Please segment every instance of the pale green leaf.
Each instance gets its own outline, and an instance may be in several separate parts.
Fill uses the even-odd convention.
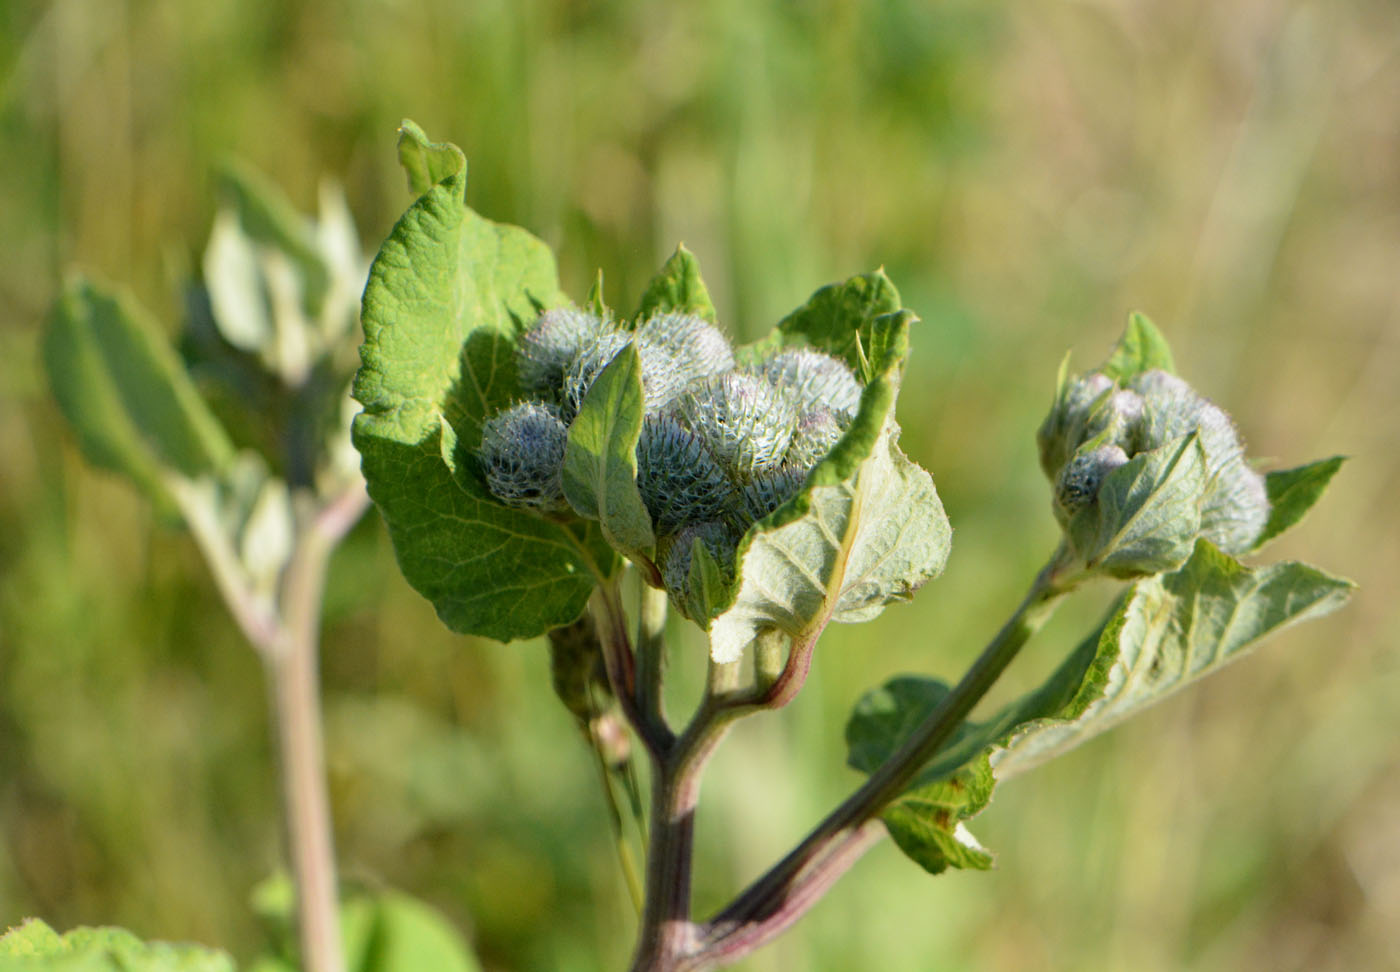
[[[283,255],[295,269],[303,306],[309,318],[319,317],[331,284],[331,271],[319,248],[314,224],[300,213],[277,186],[249,167],[236,162],[227,162],[219,171],[219,187],[229,207],[236,213],[242,231],[252,242]]]
[[[172,472],[192,479],[218,473],[230,463],[235,453],[228,437],[199,394],[179,358],[160,333],[160,329],[134,301],[80,277],[69,281],[51,316],[43,346],[44,360],[55,397],[74,429],[86,457],[95,464],[127,474],[169,514],[174,509],[164,482]]]
[[[992,759],[999,778],[1021,771],[1066,750],[1244,654],[1266,636],[1293,623],[1322,616],[1340,607],[1350,596],[1353,584],[1306,565],[1290,562],[1250,570],[1202,539],[1189,561],[1177,572],[1138,580],[1113,608],[1097,637],[1086,643],[1095,652],[1081,688],[1065,709],[1051,718],[1024,725]]]
[[[736,580],[723,598],[711,599],[705,608],[716,616],[709,626],[713,658],[719,662],[733,661],[760,631],[775,629],[796,639],[811,636],[829,620],[864,621],[876,616],[889,601],[905,599],[942,569],[950,548],[951,530],[929,473],[908,460],[897,446],[898,430],[893,414],[912,314],[898,311],[868,322],[856,313],[847,322],[853,333],[864,326],[883,351],[863,392],[858,416],[828,456],[812,470],[800,493],[750,529],[738,547]]]
[[[405,578],[431,602],[449,628],[504,640],[533,637],[580,615],[599,575],[611,575],[617,559],[595,525],[565,523],[499,504],[486,490],[473,460],[485,419],[517,399],[514,339],[546,307],[562,304],[552,253],[538,240],[520,228],[488,222],[464,205],[465,170],[457,169],[418,198],[399,221],[374,262],[364,297],[363,320],[366,338],[353,392],[364,408],[352,427],[370,493],[384,516]]]
[[[604,535],[615,549],[631,554],[646,553],[656,544],[650,517],[638,490],[636,450],[643,422],[644,400],[640,359],[635,345],[629,344],[605,367],[589,389],[569,430],[562,475],[564,494],[578,515],[600,522]]]
[[[234,972],[231,957],[221,952],[194,945],[143,942],[132,933],[118,928],[77,928],[61,936],[37,919],[30,919],[0,937],[0,972]]]
[[[1164,337],[1151,321],[1143,314],[1135,312],[1130,315],[1129,322],[1124,334],[1106,362],[1099,370],[1106,376],[1124,384],[1140,373],[1155,369],[1173,374],[1175,366],[1169,347]]]
[[[1270,515],[1252,549],[1258,549],[1299,522],[1319,499],[1345,460],[1343,456],[1334,457],[1291,469],[1271,472],[1265,476],[1265,484],[1270,506]]]
[[[1194,432],[1158,448],[1140,454],[1105,476],[1094,502],[1072,515],[1066,530],[1075,550],[1087,566],[1115,577],[1129,578],[1178,568],[1190,555],[1201,524],[1201,499],[1207,487],[1205,454]]]
[[[649,283],[640,302],[635,319],[640,322],[660,313],[675,312],[697,315],[712,324],[716,324],[716,312],[708,292],[701,278],[698,261],[683,245],[679,245],[660,271]]]

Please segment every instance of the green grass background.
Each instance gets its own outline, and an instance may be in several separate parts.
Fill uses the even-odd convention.
[[[751,970],[1361,970],[1400,968],[1400,505],[1400,11],[1388,0],[1209,0],[689,4],[410,0],[3,0],[0,4],[0,925],[37,913],[56,926],[116,922],[149,937],[203,940],[248,957],[263,941],[246,901],[280,857],[263,683],[186,535],[161,526],[125,483],[85,467],[50,397],[36,354],[42,322],[65,268],[76,264],[128,285],[175,327],[179,283],[197,264],[212,216],[212,167],[229,155],[250,161],[310,209],[321,176],[342,180],[371,251],[409,201],[393,147],[401,116],[463,146],[470,159],[469,201],[487,216],[528,226],[558,250],[565,286],[581,297],[600,265],[612,300],[625,307],[679,239],[697,253],[728,330],[752,339],[821,284],[883,264],[922,319],[900,409],[905,450],[933,472],[957,532],[947,574],[873,623],[828,634],[805,692],[788,711],[737,730],[707,777],[698,836],[698,904],[707,910],[761,870],[857,781],[843,765],[842,723],[856,696],[894,672],[956,674],[1012,606],[1056,537],[1032,442],[1065,349],[1087,368],[1104,354],[1133,308],[1148,312],[1171,338],[1183,373],[1238,418],[1254,454],[1288,466],[1341,451],[1354,457],[1306,524],[1270,549],[1352,576],[1363,588],[1344,613],[1283,634],[1250,659],[1001,791],[973,829],[1001,858],[997,871],[930,878],[882,844],[794,931],[741,966]],[[380,522],[368,516],[335,558],[322,664],[338,853],[348,879],[403,887],[440,905],[471,938],[489,969],[620,969],[634,928],[587,755],[549,691],[544,648],[453,637],[400,578]],[[1025,688],[1072,644],[1104,599],[1101,591],[1063,613],[1006,677]],[[678,671],[704,649],[683,640]]]

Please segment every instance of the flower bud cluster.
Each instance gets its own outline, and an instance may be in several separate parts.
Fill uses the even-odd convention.
[[[684,602],[694,542],[700,540],[723,570],[731,567],[738,540],[753,522],[770,514],[799,491],[809,472],[838,443],[859,407],[861,386],[844,362],[811,350],[783,351],[752,366],[739,368],[725,335],[698,316],[672,312],[655,315],[630,330],[580,309],[547,310],[520,339],[516,363],[522,389],[533,398],[500,412],[485,423],[479,458],[488,489],[505,504],[544,511],[567,511],[560,478],[568,428],[597,376],[629,343],[637,347],[646,409],[637,450],[639,493],[651,517],[657,540],[657,562],[669,592]]]
[[[1137,374],[1123,386],[1098,371],[1069,380],[1037,435],[1041,466],[1054,485],[1055,512],[1062,522],[1095,502],[1104,477],[1137,455],[1155,449],[1195,431],[1205,456],[1207,488],[1201,498],[1202,535],[1227,553],[1240,553],[1252,546],[1267,521],[1269,506],[1263,477],[1248,465],[1239,435],[1228,414],[1195,392],[1185,381],[1164,371],[1152,370]]]

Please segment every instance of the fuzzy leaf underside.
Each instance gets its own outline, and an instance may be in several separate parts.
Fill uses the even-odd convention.
[[[43,357],[56,400],[73,427],[85,456],[94,464],[127,475],[170,516],[176,511],[164,482],[173,473],[192,479],[218,474],[232,462],[235,451],[226,433],[200,396],[186,370],[154,321],[126,294],[109,291],[79,276],[68,282],[53,311],[44,339]]]
[[[1130,316],[1126,330],[1109,358],[1099,370],[1108,377],[1124,384],[1139,374],[1154,369],[1174,374],[1175,367],[1171,351],[1165,338],[1152,322],[1143,314],[1135,312]]]
[[[905,599],[943,569],[951,542],[951,530],[929,473],[908,460],[897,447],[898,429],[893,417],[900,376],[908,349],[909,311],[898,311],[867,321],[857,315],[847,322],[853,334],[863,327],[868,343],[881,349],[880,357],[870,362],[873,375],[863,391],[859,411],[849,429],[827,457],[813,469],[799,494],[749,529],[738,550],[736,582],[691,606],[694,617],[710,618],[711,654],[718,662],[733,661],[761,630],[777,629],[796,639],[814,635],[829,620],[859,622],[873,618],[889,601]],[[834,344],[842,340],[832,327],[826,335]]]
[[[1270,504],[1270,515],[1252,549],[1258,549],[1298,523],[1318,500],[1345,461],[1344,456],[1336,456],[1291,469],[1271,472],[1265,476],[1266,491]]]
[[[505,640],[537,636],[580,615],[597,578],[615,570],[616,558],[596,525],[565,524],[500,504],[487,492],[473,460],[484,420],[513,401],[517,391],[513,341],[543,308],[562,304],[553,257],[545,245],[520,228],[488,222],[465,205],[465,164],[435,169],[442,159],[416,129],[405,129],[404,138],[423,142],[416,150],[435,160],[423,170],[442,177],[405,212],[374,260],[364,297],[362,318],[366,337],[353,392],[365,409],[354,421],[353,435],[369,490],[386,521],[403,574],[453,630]]]
[[[636,483],[637,471],[636,450],[641,431],[645,406],[640,361],[635,345],[629,344],[604,368],[587,393],[569,430],[563,469],[563,490],[571,506],[583,517],[599,521],[603,534],[615,548],[629,554],[649,552],[656,544],[651,521]]]
[[[1138,456],[1106,475],[1094,502],[1070,518],[1068,535],[1086,564],[1111,576],[1129,578],[1177,568],[1189,557],[1200,526],[1200,498],[1206,489],[1206,459],[1197,434],[1193,433]]]
[[[234,972],[234,963],[228,954],[199,946],[158,942],[146,943],[124,929],[107,927],[80,927],[60,935],[39,919],[29,919],[0,936],[0,972]]]
[[[912,796],[946,781],[967,781],[988,760],[999,781],[1058,755],[1238,657],[1268,635],[1288,625],[1327,614],[1344,604],[1353,585],[1301,563],[1284,563],[1250,570],[1200,539],[1191,558],[1176,572],[1141,579],[1125,590],[1097,631],[1082,642],[1039,688],[1008,705],[987,722],[966,722],[895,803],[902,815],[891,826],[926,834],[941,827],[943,845],[954,838],[956,823],[969,817],[917,811]],[[847,727],[850,766],[871,773],[900,746],[948,693],[948,685],[934,679],[904,675],[865,695],[858,704]]]
[[[1288,562],[1250,569],[1201,539],[1189,561],[1179,571],[1136,581],[1115,606],[1093,643],[1095,652],[1087,684],[1093,691],[1081,692],[1072,705],[1055,720],[1022,726],[992,760],[1000,778],[1021,771],[1074,746],[1246,653],[1265,637],[1289,625],[1330,613],[1345,604],[1355,585],[1302,563]]]
[[[640,322],[658,314],[675,312],[697,315],[712,325],[717,323],[717,315],[710,296],[701,278],[698,260],[681,244],[649,283],[640,302],[635,320]],[[601,288],[598,296],[601,302]]]

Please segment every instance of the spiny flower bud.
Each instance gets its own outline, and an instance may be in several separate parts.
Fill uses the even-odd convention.
[[[802,413],[799,417],[783,464],[802,470],[804,474],[828,454],[844,434],[846,423],[841,422],[836,413],[823,406],[816,406]]]
[[[1252,547],[1267,523],[1270,507],[1264,477],[1248,465],[1240,456],[1224,466],[1217,475],[1202,507],[1202,535],[1226,553],[1243,553]]]
[[[1146,408],[1135,437],[1139,449],[1151,449],[1191,431],[1197,431],[1206,460],[1207,491],[1202,502],[1202,535],[1227,553],[1240,553],[1251,547],[1267,521],[1269,505],[1263,477],[1248,466],[1237,430],[1225,412],[1196,393],[1185,381],[1160,371],[1150,371],[1136,377],[1131,384],[1142,394]]]
[[[567,366],[593,342],[606,327],[605,322],[596,315],[574,308],[556,308],[544,312],[530,329],[520,336],[517,351],[517,365],[520,387],[528,393],[558,401]]]
[[[734,531],[721,521],[705,521],[692,524],[677,532],[658,552],[658,564],[665,587],[679,603],[683,604],[688,588],[694,541],[700,539],[726,578],[731,573],[738,539]]]
[[[797,419],[794,403],[787,392],[748,372],[731,371],[694,382],[678,400],[677,408],[686,423],[722,468],[739,479],[745,479],[757,471],[778,465],[788,449]]]
[[[636,334],[638,340],[662,349],[670,356],[688,381],[732,370],[735,364],[733,353],[728,341],[718,329],[698,316],[678,313],[666,313],[652,317],[637,327]]]
[[[1114,382],[1102,373],[1093,373],[1072,379],[1065,384],[1037,434],[1037,441],[1042,469],[1052,480],[1085,440],[1084,431],[1092,406],[1113,390]]]
[[[1114,469],[1127,463],[1129,458],[1122,448],[1115,445],[1105,445],[1076,455],[1062,468],[1055,484],[1054,498],[1057,506],[1066,516],[1070,516],[1092,503],[1096,499],[1104,478]]]
[[[523,402],[495,415],[485,423],[478,456],[489,491],[506,505],[543,510],[562,510],[567,508],[563,493],[561,476],[567,433],[565,426],[551,408],[539,402]]]
[[[845,363],[829,355],[811,350],[801,349],[782,352],[761,362],[757,368],[772,384],[792,390],[801,409],[823,406],[839,414],[853,416],[860,406],[861,386]]]
[[[720,468],[706,450],[697,436],[684,426],[673,413],[646,416],[643,424],[637,451],[638,470],[637,483],[642,499],[659,532],[668,532],[685,523],[714,519],[720,515],[731,494],[732,487]]]
[[[572,420],[597,377],[627,344],[635,342],[639,357],[646,410],[653,413],[662,409],[680,394],[691,377],[679,367],[669,350],[619,329],[608,329],[600,334],[567,365],[563,381],[563,409],[566,419]]]
[[[751,523],[765,517],[799,492],[806,478],[806,470],[785,465],[757,472],[740,490],[739,497],[745,521]]]

